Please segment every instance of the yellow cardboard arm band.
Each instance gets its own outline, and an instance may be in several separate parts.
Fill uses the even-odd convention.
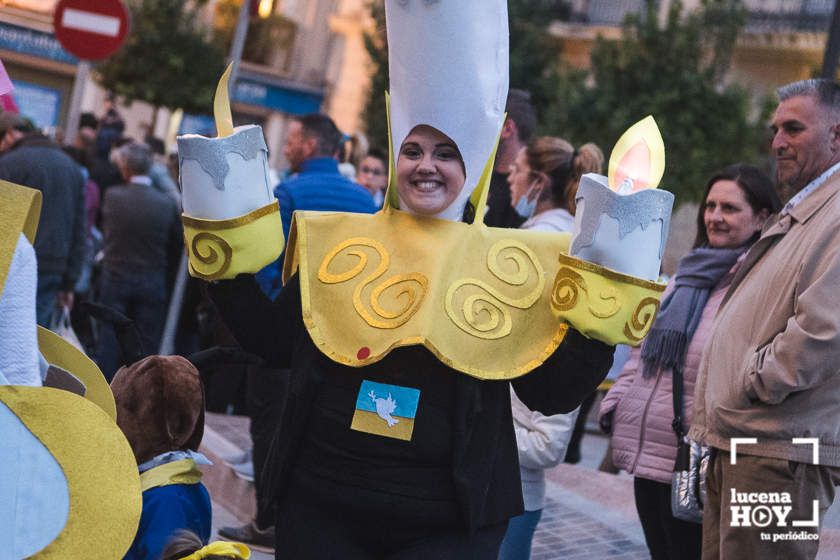
[[[189,256],[189,271],[192,276],[207,280],[231,279],[242,273],[255,273],[278,258],[282,252],[284,245],[284,239],[278,204],[276,200],[267,205],[241,216],[224,220],[208,220],[182,215],[186,248]]]
[[[140,474],[141,490],[144,492],[150,489],[165,486],[178,484],[191,485],[201,482],[202,474],[193,459],[183,459],[160,465]]]
[[[586,336],[612,345],[623,344],[638,346],[650,329],[658,311],[662,294],[666,285],[629,276],[561,253],[560,267],[555,277],[551,298],[551,310],[560,320],[566,322]]]
[[[216,541],[202,548],[190,555],[183,558],[183,560],[200,560],[212,556],[221,556],[241,560],[248,560],[250,557],[250,551],[247,546],[241,543],[231,542]]]

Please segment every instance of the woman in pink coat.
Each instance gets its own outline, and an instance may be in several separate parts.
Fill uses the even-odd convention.
[[[720,171],[709,180],[698,216],[698,231],[693,250],[680,261],[677,272],[663,298],[660,312],[649,335],[641,347],[634,350],[616,382],[603,400],[599,413],[602,427],[612,432],[613,459],[616,466],[633,474],[636,505],[649,550],[654,560],[699,559],[701,550],[701,525],[675,519],[671,513],[671,477],[676,456],[677,437],[675,433],[672,388],[672,377],[675,371],[681,372],[684,379],[682,429],[684,433],[690,424],[696,374],[703,348],[712,327],[713,319],[743,254],[754,241],[767,217],[782,207],[771,180],[756,167],[736,163]]]

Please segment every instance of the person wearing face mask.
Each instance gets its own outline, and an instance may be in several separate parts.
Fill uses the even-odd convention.
[[[604,160],[603,152],[594,144],[589,142],[576,151],[567,140],[556,137],[538,137],[519,151],[508,175],[512,204],[517,214],[526,221],[520,228],[543,231],[572,232],[574,224],[575,196],[580,178],[584,173],[601,173]],[[511,391],[512,413],[519,457],[525,512],[511,520],[499,554],[499,560],[526,559],[530,557],[532,539],[542,512],[545,496],[544,470],[563,461],[580,409],[564,414],[546,416],[530,409]]]
[[[565,139],[554,137],[539,137],[519,151],[508,175],[512,205],[518,215],[527,221],[520,228],[547,231],[572,232],[574,223],[575,197],[581,176],[586,173],[601,173],[605,157],[598,146],[589,142],[576,151]]]
[[[704,199],[697,216],[698,231],[692,251],[680,261],[676,275],[665,292],[660,313],[649,336],[641,347],[634,349],[615,383],[601,403],[599,414],[602,427],[612,434],[613,459],[616,466],[633,474],[636,507],[653,560],[699,559],[701,551],[701,525],[675,518],[671,513],[671,477],[676,458],[677,442],[673,428],[674,414],[672,391],[674,370],[679,372],[683,386],[683,432],[691,424],[695,384],[702,350],[710,335],[714,318],[745,252],[756,240],[767,217],[782,207],[771,180],[757,168],[744,164],[735,164],[716,173],[707,184]]]
[[[507,83],[507,13],[505,0],[464,0],[457,2],[421,2],[389,0],[385,2],[390,64],[389,131],[393,171],[382,210],[374,215],[330,212],[297,212],[289,228],[284,288],[273,302],[263,297],[250,274],[225,274],[223,258],[209,262],[191,251],[190,263],[217,281],[207,287],[225,322],[246,351],[261,356],[269,367],[287,368],[288,387],[265,474],[276,511],[277,558],[495,558],[510,519],[523,511],[510,399],[511,383],[526,406],[548,415],[570,412],[602,381],[612,361],[612,344],[597,320],[583,325],[591,336],[585,336],[551,311],[560,255],[569,242],[568,235],[486,227],[483,221],[497,138],[503,122]],[[598,269],[597,265],[567,257],[569,272]],[[651,293],[622,297],[631,310]],[[619,283],[604,272],[599,280]],[[247,215],[235,219],[236,224],[248,224]],[[194,193],[184,185],[185,201]]]

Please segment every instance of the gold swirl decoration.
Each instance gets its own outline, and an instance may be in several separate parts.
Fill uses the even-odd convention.
[[[582,276],[570,268],[565,267],[561,267],[558,272],[555,279],[554,288],[551,295],[551,304],[557,311],[567,311],[573,309],[577,304],[579,296],[579,290],[586,291],[586,282]]]
[[[367,268],[369,257],[367,249],[372,249],[380,259],[375,269],[356,286],[353,293],[353,302],[356,312],[370,326],[383,329],[395,329],[406,323],[418,310],[428,290],[428,278],[420,273],[411,273],[392,276],[375,285],[371,291],[366,306],[363,300],[363,291],[386,272],[390,265],[390,256],[382,244],[370,238],[356,237],[344,241],[332,249],[324,258],[318,270],[318,279],[325,284],[335,284],[345,282],[356,278]],[[341,256],[356,258],[355,264],[346,270],[338,273],[330,272],[330,266]]]
[[[577,305],[580,291],[591,296],[584,277],[568,267],[561,267],[556,276],[551,296],[551,306],[558,311],[569,311]],[[591,300],[588,304],[588,310],[593,316],[604,319],[614,316],[622,308],[617,296],[617,292],[613,287],[609,287],[597,294],[599,301],[605,303],[602,309],[596,308]]]
[[[207,232],[200,232],[195,235],[189,245],[192,256],[190,266],[194,275],[205,280],[215,280],[223,276],[231,264],[233,253],[231,246],[221,237]],[[192,259],[211,268],[209,272],[197,270],[193,264]]]
[[[627,338],[634,342],[639,342],[646,336],[652,325],[660,307],[660,302],[657,298],[648,297],[641,300],[635,310],[632,317],[624,326],[624,333]]]
[[[478,338],[490,340],[502,338],[510,334],[512,330],[512,319],[509,307],[523,310],[532,307],[540,298],[545,286],[545,277],[543,268],[534,252],[524,244],[515,240],[505,239],[494,244],[488,252],[487,265],[492,274],[508,286],[523,286],[532,276],[536,277],[536,286],[524,296],[517,298],[508,296],[484,282],[474,278],[464,278],[450,285],[445,298],[445,310],[450,319],[463,331]],[[480,292],[466,296],[460,307],[460,313],[456,311],[454,303],[456,292],[467,286],[477,287]]]

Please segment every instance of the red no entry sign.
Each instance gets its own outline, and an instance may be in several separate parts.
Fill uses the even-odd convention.
[[[55,8],[53,20],[56,38],[67,51],[83,60],[99,60],[112,54],[122,46],[129,29],[129,14],[121,0],[60,0]]]

